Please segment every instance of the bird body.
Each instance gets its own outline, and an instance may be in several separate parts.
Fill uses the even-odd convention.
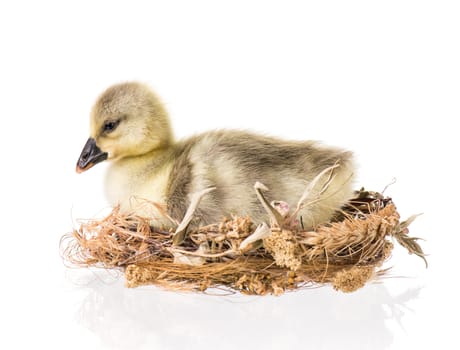
[[[270,189],[266,194],[268,201],[281,200],[293,208],[309,183],[323,170],[338,164],[335,174],[327,189],[319,195],[319,189],[326,179],[317,185],[315,203],[304,208],[298,214],[305,226],[312,227],[329,219],[351,196],[354,167],[351,152],[324,146],[314,141],[288,141],[238,130],[224,130],[207,132],[174,142],[168,116],[158,99],[147,86],[137,83],[125,83],[113,86],[103,93],[94,106],[91,116],[91,135],[77,163],[77,171],[82,172],[98,162],[107,159],[112,161],[106,175],[106,191],[109,202],[113,205],[120,205],[122,211],[135,213],[154,218],[157,225],[168,226],[172,222],[161,214],[165,212],[176,221],[181,221],[190,202],[190,195],[211,187],[215,189],[204,197],[195,213],[199,224],[215,223],[231,215],[249,216],[256,222],[267,221],[267,215],[258,200],[253,187],[256,182],[261,182]],[[145,205],[145,200],[156,202],[156,207]]]

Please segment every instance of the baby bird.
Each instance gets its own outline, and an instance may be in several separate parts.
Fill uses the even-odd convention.
[[[305,228],[311,228],[330,219],[334,212],[338,209],[351,197],[354,167],[351,152],[320,145],[312,141],[288,141],[241,131],[210,131],[178,142],[174,140],[168,114],[159,99],[147,86],[137,82],[128,82],[109,87],[98,99],[92,109],[90,117],[90,135],[77,162],[76,171],[80,173],[105,160],[111,161],[106,176],[105,186],[107,197],[112,206],[120,205],[121,210],[153,218],[154,225],[172,228],[171,220],[166,218],[164,213],[177,222],[181,221],[190,203],[190,195],[211,187],[215,188],[202,199],[194,215],[202,225],[218,222],[231,215],[250,216],[255,223],[268,222],[267,214],[258,200],[254,187],[255,182],[262,182],[270,190],[264,193],[268,201],[280,200],[286,202],[293,209],[306,187],[321,171],[336,164],[335,175],[327,188],[314,202],[301,210],[298,215]],[[156,203],[156,206],[147,205],[145,200]]]

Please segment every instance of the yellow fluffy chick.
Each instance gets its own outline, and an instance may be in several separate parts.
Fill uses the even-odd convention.
[[[195,214],[201,224],[215,223],[233,214],[243,216],[248,215],[256,222],[268,221],[267,215],[257,198],[253,187],[256,182],[262,182],[270,190],[264,194],[269,201],[278,200],[286,202],[293,209],[307,186],[323,169],[339,164],[335,174],[326,191],[318,195],[313,204],[305,206],[298,214],[304,226],[310,228],[329,219],[352,194],[352,179],[354,170],[351,152],[324,146],[312,141],[287,141],[246,132],[225,130],[207,132],[178,142],[174,140],[168,115],[158,98],[147,86],[136,82],[128,82],[109,87],[96,101],[90,116],[90,136],[78,160],[76,170],[80,173],[105,160],[112,161],[106,176],[106,194],[112,206],[120,205],[122,211],[151,216],[155,225],[171,226],[171,221],[165,219],[161,212],[165,212],[176,221],[181,221],[190,202],[190,195],[211,187],[216,188],[203,198]],[[158,206],[145,205],[152,201]]]

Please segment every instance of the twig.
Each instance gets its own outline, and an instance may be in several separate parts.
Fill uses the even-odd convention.
[[[424,260],[426,268],[428,267],[428,263],[426,259],[426,255],[423,251],[421,246],[416,242],[422,238],[414,237],[409,237],[407,233],[408,233],[408,227],[420,214],[416,215],[413,215],[406,220],[402,222],[397,226],[392,235],[394,236],[400,245],[407,249],[410,254],[414,254]]]
[[[334,165],[324,169],[308,184],[304,192],[298,202],[296,211],[301,209],[303,204],[310,195],[314,188],[322,177],[328,172],[331,172],[330,176],[328,180],[325,185],[324,184],[321,190],[320,189],[320,194],[325,191],[325,186],[330,184],[330,179],[332,175],[332,171],[338,167],[340,166],[340,165],[336,163]]]
[[[328,172],[331,172],[327,180],[323,185],[315,198],[309,201],[308,206],[321,200],[320,196],[326,191],[335,177],[333,170],[340,166],[338,163],[334,164],[334,165],[324,169],[308,184],[305,190],[299,200],[297,206],[295,210],[291,216],[289,221],[293,220],[297,215],[301,209],[305,206],[305,201],[310,197],[312,192],[314,188],[323,176]]]
[[[229,255],[235,254],[236,252],[235,250],[231,249],[228,250],[220,253],[215,253],[213,254],[196,251],[188,251],[172,247],[168,249],[172,254],[177,253],[179,253],[185,255],[189,255],[198,257],[209,258],[216,258],[223,257]]]
[[[264,191],[268,191],[268,188],[263,184],[259,182],[256,182],[254,186],[257,196],[262,205],[268,214],[273,224],[275,224],[279,226],[277,227],[282,227],[284,222],[284,219],[278,211],[270,205],[264,196],[262,192],[262,190]]]
[[[252,234],[242,241],[239,247],[240,250],[243,251],[251,244],[256,241],[260,240],[269,236],[272,232],[266,223],[262,223],[262,224],[258,226],[254,233]]]
[[[186,230],[190,222],[193,218],[194,213],[196,210],[202,198],[207,194],[216,189],[215,187],[211,187],[196,193],[193,193],[191,197],[191,202],[182,221],[177,228],[173,236],[173,246],[177,246],[182,243],[185,237]]]
[[[387,184],[381,192],[381,194],[384,194],[387,189],[387,188],[396,183],[397,179],[394,177],[391,182]]]

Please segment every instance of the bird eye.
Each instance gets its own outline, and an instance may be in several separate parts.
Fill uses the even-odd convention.
[[[119,120],[117,121],[106,121],[103,126],[103,132],[105,133],[109,133],[113,131],[118,126],[119,122]]]

